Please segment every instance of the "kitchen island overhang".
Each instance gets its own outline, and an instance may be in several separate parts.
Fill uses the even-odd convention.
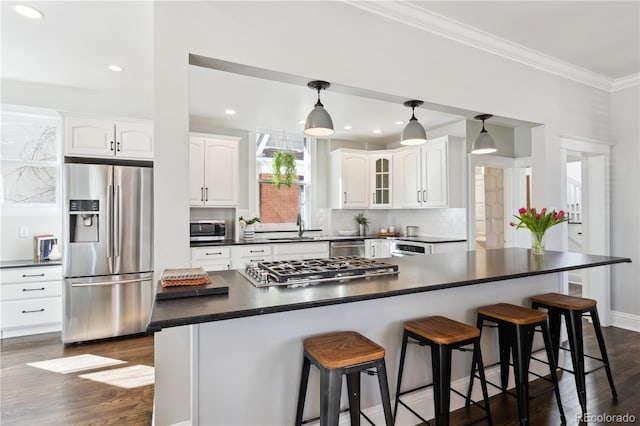
[[[477,307],[501,301],[529,307],[531,295],[561,291],[564,271],[631,262],[626,258],[547,251],[544,256],[535,256],[527,249],[512,249],[453,253],[390,259],[399,265],[399,276],[354,280],[342,283],[326,283],[308,287],[288,288],[276,287],[256,288],[237,271],[211,272],[225,280],[229,286],[229,294],[156,301],[148,329],[155,332],[155,360],[156,376],[154,414],[157,424],[172,424],[187,420],[191,424],[224,425],[274,425],[293,424],[302,357],[302,340],[311,335],[343,330],[357,331],[384,347],[391,394],[393,398],[404,321],[424,316],[441,315],[470,324],[475,324]],[[431,378],[424,366],[430,360],[425,349],[413,348],[407,359],[403,384],[410,388],[426,383]],[[383,424],[377,381],[362,377],[362,408],[376,424]],[[452,365],[452,382],[463,389],[467,382],[471,359],[469,354],[459,354]],[[319,378],[312,370],[304,418],[317,416],[319,410]],[[412,407],[427,419],[433,417],[433,399],[427,391],[419,391],[413,398]],[[496,330],[486,330],[482,347],[485,364],[495,362],[498,358]],[[416,418],[401,409],[396,425],[414,425]],[[499,371],[488,369],[488,378],[499,381]],[[460,401],[452,399],[452,411],[460,407]],[[343,394],[342,407],[348,404]]]
[[[255,288],[237,271],[220,271],[209,273],[213,277],[219,274],[229,285],[229,293],[225,295],[208,296],[156,301],[147,328],[147,332],[157,332],[164,328],[253,316],[396,296],[540,275],[614,264],[631,262],[630,258],[594,255],[566,252],[548,251],[543,255],[533,255],[531,250],[522,248],[499,249],[397,258],[392,258],[392,263],[397,263],[400,269],[400,275],[349,280],[336,283],[327,283],[291,288],[283,287]]]

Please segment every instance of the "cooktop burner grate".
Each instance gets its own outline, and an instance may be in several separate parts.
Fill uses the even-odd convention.
[[[398,266],[370,259],[366,259],[355,256],[341,256],[337,257],[302,260],[280,261],[271,261],[247,265],[244,275],[255,285],[259,287],[276,285],[309,284],[326,281],[345,280],[351,278],[398,274]]]

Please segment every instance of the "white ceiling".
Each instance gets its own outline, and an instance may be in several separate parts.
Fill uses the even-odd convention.
[[[523,46],[613,79],[625,77],[640,72],[640,1],[630,1],[412,1],[411,4]]]
[[[36,21],[26,19],[16,14],[13,8],[19,2],[1,1],[2,78],[64,86],[103,90],[136,90],[152,93],[153,57],[153,6],[149,1],[31,1],[27,3],[44,12],[45,19]],[[538,2],[508,1],[496,2],[474,1],[416,1],[405,4],[445,16],[450,19],[599,74],[614,79],[639,72],[640,32],[640,2],[542,1]],[[315,93],[306,87],[247,77],[192,66],[190,100],[193,115],[205,116],[233,127],[268,127],[277,129],[302,130],[298,120],[303,120],[315,101]],[[333,118],[337,138],[362,138],[374,142],[398,137],[403,126],[394,124],[396,120],[407,121],[411,113],[399,103],[392,103],[345,95],[328,90],[321,95],[323,102]],[[452,114],[421,109],[415,114],[427,129],[462,118]],[[121,65],[125,71],[117,73],[108,70],[107,66],[114,63]],[[238,113],[233,118],[224,114],[226,108],[234,108]],[[380,128],[384,132],[378,136],[372,133],[373,128]],[[354,128],[347,132],[342,127],[348,123]]]

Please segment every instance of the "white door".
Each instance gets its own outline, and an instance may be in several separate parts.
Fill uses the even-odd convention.
[[[142,159],[153,159],[154,143],[152,124],[148,123],[122,122],[116,122],[116,155],[121,158]]]
[[[368,191],[369,171],[368,164],[369,156],[366,154],[348,153],[344,153],[342,160],[343,198],[343,203],[345,208],[369,208],[369,189]]]
[[[447,157],[447,145],[446,141],[440,141],[436,142],[429,142],[422,147],[423,157],[423,176],[422,197],[423,207],[446,207],[448,203]]]
[[[194,137],[190,137],[189,144],[189,204],[192,206],[200,206],[204,205],[204,172],[205,168],[204,151],[204,139]]]
[[[422,186],[421,183],[421,150],[418,146],[394,154],[393,166],[395,178],[394,181],[394,195],[395,199],[394,206],[400,208],[412,208],[421,207]]]
[[[210,139],[206,138],[204,145],[204,204],[208,206],[233,206],[237,205],[238,179],[238,144],[236,140],[214,139]]]
[[[114,122],[91,119],[71,117],[65,117],[65,155],[75,156],[74,155],[93,157],[113,157],[115,154],[115,135]]]

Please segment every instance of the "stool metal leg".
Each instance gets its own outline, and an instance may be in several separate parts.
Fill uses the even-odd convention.
[[[554,387],[554,391],[558,407],[559,412],[561,416],[562,424],[566,424],[566,420],[560,396],[559,390],[559,386],[556,373],[557,371],[557,362],[555,358],[552,350],[552,346],[550,333],[548,325],[545,320],[542,324],[542,329],[544,341],[545,348],[549,364],[551,375],[551,380]]]
[[[320,415],[320,426],[337,426],[338,424],[340,411],[340,398],[342,382],[342,369],[321,369],[321,388],[323,391],[321,392]]]
[[[297,407],[295,423],[296,426],[300,426],[302,422],[303,413],[306,396],[307,387],[310,368],[310,361],[305,357],[303,357],[303,363],[299,390]]]
[[[512,348],[517,397],[519,421],[521,425],[529,425],[529,407],[528,402],[529,398],[528,379],[528,373],[530,360],[529,333],[531,333],[531,326],[522,326],[515,324],[513,328]]]
[[[403,373],[406,351],[408,340],[408,335],[406,329],[403,333],[403,338],[402,343],[400,360],[399,367],[396,390],[393,414],[393,423],[395,423],[397,416],[399,401],[400,390],[402,377]]]
[[[474,349],[473,356],[474,360],[473,363],[478,365],[479,372],[482,392],[483,396],[484,406],[486,410],[488,422],[489,426],[493,426],[489,403],[489,398],[487,388],[482,356],[479,342],[481,341],[479,337],[474,343]],[[468,395],[466,405],[467,406],[469,405],[470,395]]]
[[[617,393],[613,379],[605,345],[598,314],[595,306],[590,312],[596,336],[600,350],[602,359],[604,363],[605,369],[610,386],[612,394],[617,399]]]
[[[465,403],[465,407],[469,407],[471,399],[472,391],[475,378],[476,364],[476,358],[474,353],[471,370],[469,377],[469,387],[467,393],[466,401]],[[479,314],[477,317],[476,327],[480,330],[480,334],[478,338],[478,345],[481,339],[483,330],[483,319]]]
[[[584,352],[583,342],[582,319],[581,311],[569,311],[566,316],[567,324],[567,329],[570,347],[570,351],[572,362],[579,403],[581,407],[582,413],[586,413],[586,390],[585,375]]]
[[[395,419],[392,417],[389,390],[385,362],[383,357],[376,364],[376,370],[377,372],[381,396],[385,418],[385,422],[386,426],[393,426]]]
[[[550,330],[550,335],[554,354],[556,362],[557,362],[559,358],[560,338],[561,331],[562,316],[561,312],[560,312],[555,309],[549,308],[547,309],[548,315],[548,322]]]
[[[501,386],[504,393],[508,389],[509,368],[509,361],[511,348],[512,344],[508,327],[499,323],[498,328],[499,351],[500,357],[500,368]],[[513,345],[519,344],[517,339]]]
[[[357,372],[347,373],[347,387],[349,398],[350,418],[352,426],[360,426],[360,373],[358,370]]]
[[[431,345],[432,370],[434,386],[435,414],[435,421],[437,426],[449,426],[450,391],[451,371],[451,349],[449,345],[440,345]]]

